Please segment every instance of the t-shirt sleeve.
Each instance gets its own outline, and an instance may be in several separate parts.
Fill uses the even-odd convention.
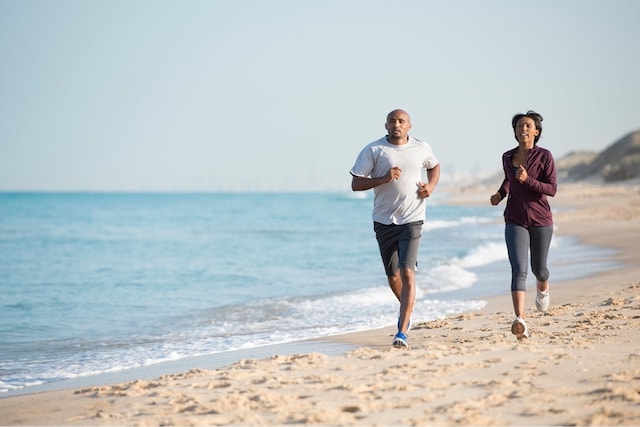
[[[374,166],[373,150],[367,146],[360,152],[353,166],[350,171],[351,175],[362,177],[370,177],[373,170]]]
[[[435,156],[431,148],[428,144],[426,144],[427,148],[425,159],[423,163],[424,168],[427,170],[431,169],[438,165],[439,163],[438,159]]]

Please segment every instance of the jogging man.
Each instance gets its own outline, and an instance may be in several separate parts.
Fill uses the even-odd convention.
[[[389,112],[385,125],[387,135],[365,146],[359,154],[351,170],[353,191],[374,190],[374,203],[372,216],[376,237],[390,288],[400,303],[398,330],[391,345],[398,348],[408,348],[407,333],[410,327],[410,317],[414,307],[416,290],[415,279],[415,271],[423,224],[426,211],[426,198],[432,195],[439,179],[440,173],[439,163],[429,144],[409,135],[412,126],[408,112],[399,109]],[[422,182],[422,170],[426,171],[427,183]]]

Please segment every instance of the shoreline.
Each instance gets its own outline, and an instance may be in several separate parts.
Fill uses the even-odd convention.
[[[116,371],[75,377],[62,380],[19,388],[0,394],[0,403],[3,399],[8,398],[31,395],[90,387],[96,387],[138,380],[151,380],[166,375],[174,375],[188,371],[196,366],[200,369],[212,370],[219,369],[245,359],[262,359],[278,355],[289,355],[314,351],[321,344],[324,352],[329,356],[335,356],[343,354],[357,347],[346,343],[333,342],[329,337],[296,341],[272,344],[244,349],[239,349],[204,355],[194,356]],[[4,425],[0,417],[0,426]],[[0,404],[0,416],[2,405]]]
[[[322,353],[331,356],[341,355],[360,346],[380,345],[381,348],[387,346],[387,336],[392,337],[396,331],[390,324],[389,326],[308,338],[241,349],[237,349],[201,355],[192,356],[124,369],[77,376],[76,377],[22,387],[0,393],[0,400],[4,398],[88,387],[95,387],[137,380],[150,380],[168,374],[176,374],[187,371],[192,367],[209,370],[221,368],[246,359],[262,359],[280,355],[289,355],[317,351],[320,346]],[[465,300],[485,302],[487,307],[489,301],[502,299],[505,294],[497,294],[495,290],[478,291],[478,296],[465,297]],[[454,197],[445,198],[446,204],[480,204],[475,199],[459,198]],[[484,310],[482,308],[465,310],[453,314],[455,315]],[[464,289],[446,291],[443,295],[452,294],[448,297],[458,298],[454,294]],[[616,256],[611,256],[611,263],[620,263]],[[583,242],[596,247],[602,247],[596,242]],[[581,280],[582,276],[568,279],[568,281]],[[376,342],[380,337],[384,337],[385,343]],[[578,238],[574,235],[560,234],[565,237]],[[611,269],[597,270],[605,274]],[[433,294],[437,301],[440,294]],[[478,191],[474,190],[474,194],[478,195]],[[560,283],[567,282],[563,279]]]
[[[441,320],[419,323],[411,330],[409,351],[393,349],[389,346],[394,327],[344,334],[290,344],[289,350],[277,349],[277,354],[252,350],[215,367],[193,357],[176,362],[173,368],[163,364],[147,367],[153,375],[113,381],[107,377],[101,385],[82,385],[78,387],[0,396],[0,425],[201,424],[269,425],[296,422],[325,425],[454,424],[498,425],[587,424],[640,425],[640,368],[640,332],[640,255],[640,185],[564,184],[551,206],[562,208],[554,216],[558,235],[578,237],[580,242],[615,249],[614,259],[622,263],[621,267],[578,279],[551,284],[551,308],[548,315],[535,312],[532,292],[527,295],[527,316],[532,338],[521,344],[509,333],[512,309],[507,290],[502,296],[483,298],[488,303],[480,310],[456,314]],[[451,201],[473,202],[461,192]],[[393,402],[385,398],[394,395]]]

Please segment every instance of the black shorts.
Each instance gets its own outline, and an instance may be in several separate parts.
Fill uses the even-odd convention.
[[[383,263],[387,276],[392,276],[396,274],[399,269],[406,268],[416,269],[417,265],[417,258],[422,231],[423,221],[418,221],[401,225],[392,224],[388,226],[374,221],[374,229],[378,243]]]

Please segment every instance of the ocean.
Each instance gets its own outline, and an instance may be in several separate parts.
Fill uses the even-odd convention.
[[[398,306],[386,282],[371,223],[372,193],[339,193],[18,193],[2,192],[0,202],[0,397],[29,387],[202,356],[388,326],[397,322]],[[437,319],[453,313],[482,308],[485,297],[509,293],[509,266],[503,239],[502,207],[448,205],[444,194],[430,198],[416,276],[418,291],[413,323]],[[550,268],[553,281],[575,278],[614,267],[609,249],[582,245],[572,238],[554,236],[550,253]]]

